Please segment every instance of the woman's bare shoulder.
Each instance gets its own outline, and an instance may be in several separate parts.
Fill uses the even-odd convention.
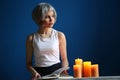
[[[32,41],[33,39],[33,37],[34,33],[28,35],[26,40],[28,41]]]
[[[64,37],[65,36],[63,32],[59,31],[58,32],[58,37],[61,38],[59,37]]]
[[[58,37],[61,43],[62,42],[66,40],[65,34],[64,33],[59,31],[58,33]]]

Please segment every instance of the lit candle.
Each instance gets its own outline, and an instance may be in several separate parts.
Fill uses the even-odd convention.
[[[89,61],[85,61],[87,62],[83,62],[83,77],[91,77],[91,62]]]
[[[75,64],[78,65],[76,64],[81,65],[82,65],[83,60],[78,58],[79,59],[75,59]]]
[[[82,69],[81,71],[82,68],[81,67],[83,66],[79,65],[73,65],[74,77],[77,78],[81,78],[82,76]]]
[[[99,68],[98,64],[95,64],[91,65],[92,77],[99,77]]]

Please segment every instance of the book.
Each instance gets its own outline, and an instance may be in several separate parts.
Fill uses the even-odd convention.
[[[45,80],[52,79],[63,79],[74,78],[72,76],[65,74],[61,73],[65,70],[68,70],[70,68],[68,67],[64,68],[61,68],[48,75],[43,76],[37,79],[38,80],[43,80],[47,79]]]

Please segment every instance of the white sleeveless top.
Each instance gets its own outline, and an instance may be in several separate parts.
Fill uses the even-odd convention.
[[[52,32],[50,37],[48,38],[44,38],[39,35],[39,33],[35,33],[33,37],[33,51],[35,59],[35,67],[47,67],[60,62],[59,46],[58,31],[57,31],[54,29],[52,29]]]

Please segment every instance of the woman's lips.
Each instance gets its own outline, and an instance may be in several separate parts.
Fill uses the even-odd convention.
[[[53,23],[49,23],[49,25],[53,25]]]

